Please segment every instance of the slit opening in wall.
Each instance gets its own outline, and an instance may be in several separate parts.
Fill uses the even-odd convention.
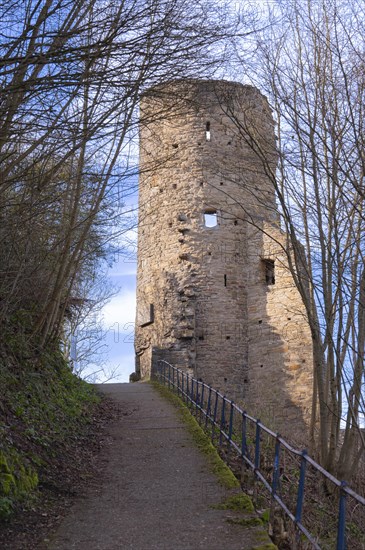
[[[227,276],[228,275],[224,274],[224,285],[226,288],[227,284]]]
[[[210,141],[211,139],[210,122],[211,121],[207,121],[206,124],[206,141]]]
[[[264,272],[265,281],[268,286],[270,285],[274,285],[275,283],[275,261],[272,259],[262,259],[263,270]]]
[[[205,227],[210,228],[216,227],[218,224],[218,212],[214,209],[206,209],[204,212],[204,223]]]

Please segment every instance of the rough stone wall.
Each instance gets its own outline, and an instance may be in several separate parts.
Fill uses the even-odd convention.
[[[287,261],[281,244],[285,247],[285,236],[279,228],[274,194],[268,173],[275,170],[276,158],[274,127],[271,112],[265,99],[255,88],[221,81],[179,81],[150,91],[144,96],[141,106],[141,163],[139,213],[136,348],[136,369],[143,378],[150,376],[153,356],[163,357],[175,365],[185,369],[245,405],[257,415],[267,410],[280,428],[283,419],[307,420],[310,405],[312,356],[309,331],[300,298],[287,268]],[[274,262],[275,284],[267,280],[267,270]],[[206,226],[205,213],[217,219],[216,227]]]
[[[303,305],[288,268],[288,262],[286,252],[288,245],[285,235],[277,227],[264,222],[262,230],[251,226],[249,241],[250,272],[247,279],[248,289],[248,303],[247,316],[249,336],[249,347],[248,362],[250,366],[249,386],[248,391],[249,395],[250,411],[277,430],[281,430],[285,425],[285,431],[299,435],[302,428],[301,420],[307,425],[310,417],[313,379],[312,373],[313,368],[311,336]],[[263,258],[274,259],[275,265],[275,284],[267,284],[265,278],[266,274]],[[290,422],[292,429],[287,429]]]

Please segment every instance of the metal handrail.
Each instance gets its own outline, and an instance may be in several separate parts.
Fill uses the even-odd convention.
[[[340,481],[322,467],[304,451],[300,451],[294,448],[279,435],[268,428],[257,419],[251,416],[220,392],[202,381],[194,378],[187,373],[164,360],[159,360],[156,375],[168,387],[175,390],[180,397],[193,407],[195,414],[205,417],[204,426],[207,430],[210,422],[213,441],[215,432],[219,431],[219,445],[221,446],[224,440],[241,457],[246,466],[253,470],[255,476],[269,492],[273,500],[281,507],[297,528],[304,535],[314,548],[320,550],[320,546],[315,538],[302,523],[302,516],[307,465],[309,464],[340,490],[338,514],[336,550],[346,550],[346,499],[349,495],[365,508],[365,499],[347,486],[346,481]],[[300,467],[295,514],[291,511],[278,493],[280,473],[280,455],[283,448],[300,459]],[[270,484],[260,470],[261,435],[263,431],[275,440],[275,447],[272,482]],[[254,424],[255,428],[254,456],[250,458],[247,441],[247,422]],[[233,438],[234,419],[239,415],[242,425],[239,445]],[[222,404],[218,415],[219,399]]]

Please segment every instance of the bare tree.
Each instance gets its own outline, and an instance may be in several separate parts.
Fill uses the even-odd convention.
[[[267,12],[270,21],[263,33],[258,34],[253,66],[240,59],[250,77],[267,95],[272,105],[277,124],[279,160],[277,170],[273,170],[254,135],[237,123],[238,130],[249,142],[263,162],[277,194],[282,224],[288,236],[287,257],[292,274],[305,306],[312,335],[314,362],[314,382],[311,430],[312,442],[316,442],[320,460],[325,467],[348,479],[356,470],[365,447],[359,419],[364,412],[365,279],[364,156],[364,99],[365,91],[364,52],[364,4],[359,2],[346,3],[335,0],[299,2],[295,0],[289,3],[270,3]]]
[[[59,337],[65,316],[82,277],[88,276],[86,266],[103,253],[103,239],[109,240],[106,230],[112,191],[128,173],[129,143],[137,131],[138,103],[141,94],[148,87],[170,79],[211,75],[225,63],[227,44],[241,23],[223,4],[217,6],[205,0],[192,4],[186,0],[153,0],[146,2],[128,0],[120,2],[92,0],[48,0],[41,2],[30,0],[20,3],[6,0],[1,4],[0,63],[0,204],[2,266],[0,277],[0,317],[4,323],[15,310],[24,309],[32,312],[32,337],[40,346]]]

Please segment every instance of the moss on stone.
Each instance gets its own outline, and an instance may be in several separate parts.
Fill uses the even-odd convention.
[[[253,527],[261,526],[262,525],[262,521],[257,517],[248,517],[246,518],[227,518],[227,522],[232,524],[239,525],[246,528]]]
[[[250,550],[278,550],[278,548],[275,544],[271,543],[265,543],[265,544],[257,546],[255,546]]]
[[[215,507],[213,508],[225,510],[239,511],[250,512],[248,513],[254,512],[254,506],[252,501],[250,497],[243,493],[242,494],[238,494],[230,496],[222,503],[213,506]]]

